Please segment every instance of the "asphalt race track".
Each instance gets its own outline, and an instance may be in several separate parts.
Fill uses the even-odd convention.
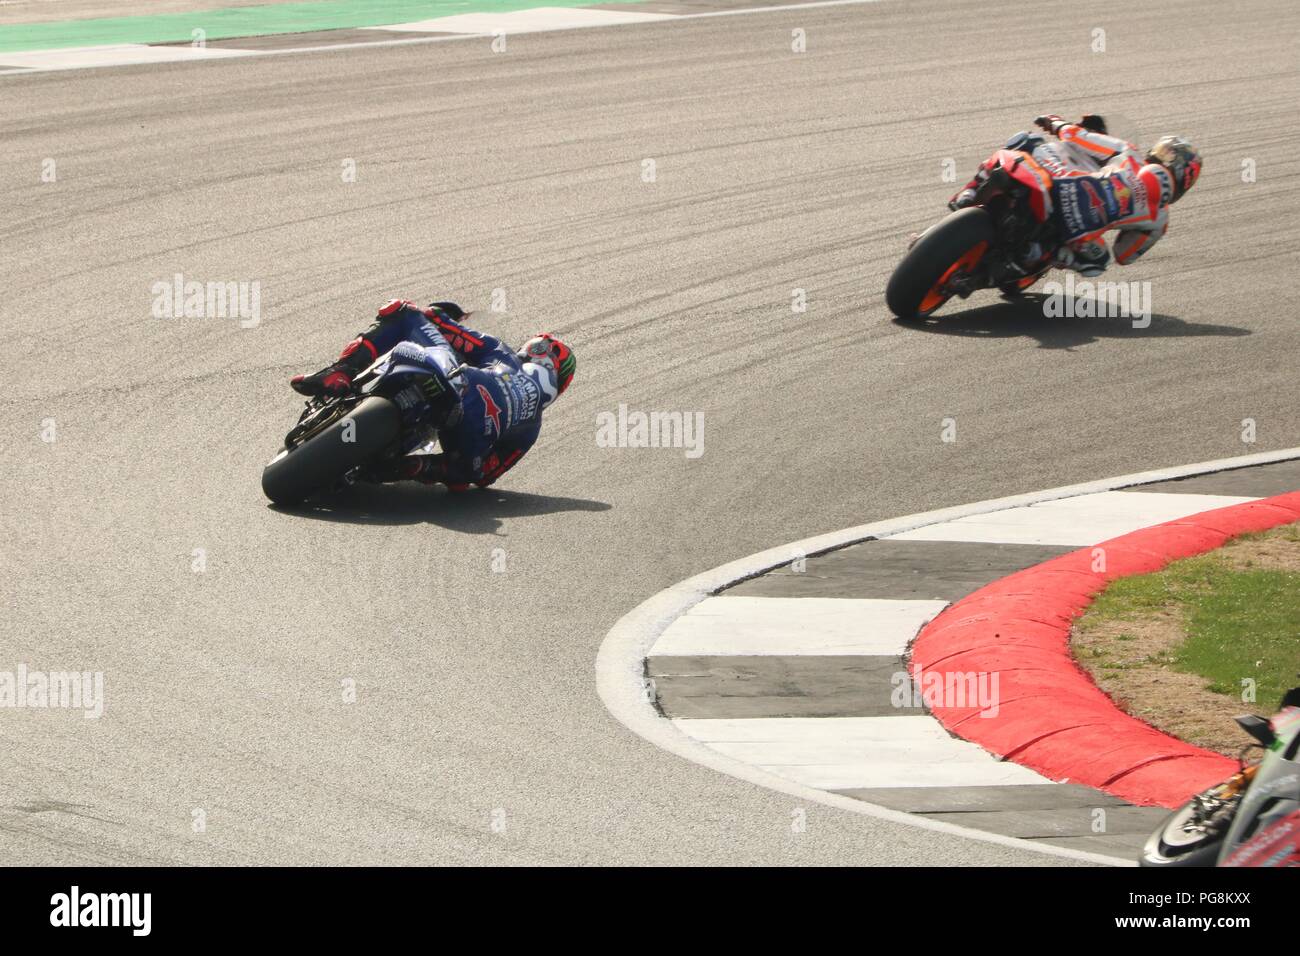
[[[793,800],[662,753],[611,718],[595,694],[594,654],[613,621],[661,587],[780,542],[892,516],[1146,469],[1299,445],[1295,280],[1300,274],[1299,68],[1294,55],[1300,8],[1290,1],[1059,5],[887,2],[511,37],[505,54],[483,40],[0,78],[0,311],[4,330],[3,660],[105,673],[106,709],[99,721],[60,711],[8,711],[0,721],[0,863],[1043,864],[1063,861],[813,806],[804,832],[791,832]],[[940,176],[949,157],[963,180],[984,155],[1040,112],[1107,114],[1115,131],[1144,142],[1178,130],[1203,149],[1207,170],[1148,259],[1109,278],[1150,281],[1154,319],[1144,330],[1123,319],[1044,319],[1036,302],[1009,306],[987,292],[920,328],[891,321],[882,289],[909,236],[938,218],[955,186]],[[391,297],[459,300],[510,342],[547,327],[576,346],[579,373],[527,459],[494,490],[458,496],[413,485],[353,492],[324,509],[294,514],[267,507],[258,476],[300,407],[286,379],[321,366]],[[704,413],[704,452],[597,447],[595,416],[619,408]],[[180,272],[187,280],[260,282],[260,320],[154,318],[152,286]],[[957,442],[940,441],[943,418],[956,420]],[[807,53],[790,51],[794,28],[806,30]],[[792,312],[792,289],[806,290],[807,312]],[[1090,49],[1096,27],[1106,29],[1106,53]]]

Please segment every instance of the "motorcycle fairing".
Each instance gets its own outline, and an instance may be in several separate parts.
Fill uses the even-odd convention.
[[[1284,707],[1270,722],[1277,738],[1259,767],[1233,819],[1220,858],[1222,866],[1278,866],[1295,865],[1300,859],[1300,763],[1295,759],[1300,737],[1300,707]]]
[[[993,159],[1008,175],[1028,189],[1028,194],[1030,210],[1037,221],[1044,222],[1051,216],[1054,208],[1052,187],[1054,178],[1028,153],[1009,149],[1002,149],[994,153]]]
[[[403,342],[380,357],[359,376],[359,391],[364,395],[373,394],[382,389],[398,407],[402,415],[404,435],[403,454],[428,444],[432,427],[428,420],[434,401],[447,392],[456,390],[443,370],[426,351],[413,343]]]

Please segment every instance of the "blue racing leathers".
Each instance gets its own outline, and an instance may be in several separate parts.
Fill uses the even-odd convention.
[[[421,480],[442,482],[454,489],[489,485],[519,461],[538,438],[543,409],[559,394],[553,371],[522,360],[496,337],[479,332],[456,321],[465,314],[453,303],[437,303],[425,309],[405,300],[392,300],[380,311],[374,326],[361,336],[379,356],[406,342],[403,348],[417,347],[443,371],[460,400],[458,408],[437,431],[442,455],[412,457],[425,459]]]

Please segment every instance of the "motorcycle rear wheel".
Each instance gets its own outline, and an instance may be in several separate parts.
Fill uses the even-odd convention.
[[[400,413],[396,405],[386,398],[373,396],[363,401],[348,414],[291,450],[284,449],[265,467],[262,477],[262,488],[269,500],[280,505],[297,504],[314,494],[330,489],[352,469],[371,460],[390,446],[398,437],[401,427]]]
[[[952,295],[943,291],[944,286],[957,272],[968,272],[976,266],[996,237],[996,232],[992,219],[982,207],[970,207],[954,212],[919,237],[893,272],[886,289],[886,302],[891,312],[900,319],[922,318],[931,314],[944,304]]]

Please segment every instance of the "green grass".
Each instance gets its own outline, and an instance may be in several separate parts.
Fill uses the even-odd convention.
[[[1184,623],[1186,636],[1166,660],[1176,670],[1205,677],[1208,689],[1240,701],[1245,678],[1256,681],[1256,710],[1264,714],[1275,710],[1284,691],[1300,683],[1300,572],[1264,567],[1252,562],[1235,568],[1220,551],[1175,562],[1158,573],[1120,579],[1104,591],[1077,624],[1083,632],[1104,621],[1122,625],[1172,611]],[[1265,534],[1271,539],[1300,543],[1300,526],[1290,525]],[[1132,635],[1120,635],[1119,640],[1133,640]],[[1253,535],[1239,540],[1248,541],[1262,537]]]

